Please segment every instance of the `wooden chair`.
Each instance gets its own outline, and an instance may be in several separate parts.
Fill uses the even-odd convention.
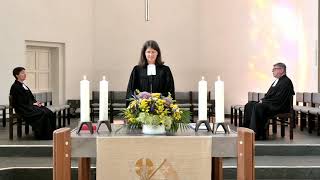
[[[58,121],[58,126],[59,128],[63,126],[64,128],[66,125],[66,118],[67,120],[68,125],[70,125],[70,105],[66,104],[58,105],[53,105],[53,103],[52,92],[45,92],[46,95],[45,96],[46,97],[45,101],[47,104],[47,108],[51,110],[54,113],[55,117]],[[44,95],[42,96],[44,97]]]
[[[306,127],[308,121],[308,129],[309,133],[312,133],[312,124],[310,120],[309,122],[309,110],[311,106],[312,108],[312,94],[313,93],[305,92],[303,94],[303,107],[301,107],[300,112],[300,130],[303,131],[304,127]]]
[[[78,99],[68,99],[67,102],[68,105],[70,105],[70,113],[69,118],[74,117],[74,118],[78,117],[79,114],[80,116],[80,100]]]
[[[265,93],[258,93],[258,101],[262,100],[265,96]]]
[[[191,93],[193,92],[189,91],[187,92],[175,92],[175,98],[176,102],[181,109],[190,110],[188,111],[192,112],[192,100]],[[192,120],[193,119],[189,120],[192,121]]]
[[[22,124],[23,120],[22,116],[15,112],[14,113],[13,102],[13,98],[10,94],[9,99],[9,139],[12,140],[13,138],[13,127],[16,123],[17,125],[17,137],[20,138],[22,137]],[[28,123],[25,122],[25,134],[29,134],[29,127]],[[13,120],[17,119],[16,120],[16,121]]]
[[[99,91],[92,91],[92,99],[90,103],[90,118],[93,123],[94,121],[95,116],[99,114],[99,98],[100,94]]]
[[[235,110],[238,111],[238,116],[239,114],[238,118],[239,122],[239,127],[243,127],[244,113],[244,109],[245,105],[243,105],[235,107]],[[259,93],[255,92],[252,92],[252,97],[251,101],[253,101],[258,102],[259,100]]]
[[[114,115],[117,115],[118,113],[119,112],[126,108],[127,99],[126,98],[126,91],[113,91],[111,100],[110,113],[110,121],[112,124],[114,117]]]
[[[4,117],[2,119],[3,127],[6,127],[6,106],[0,105],[0,111],[2,111],[2,115]]]
[[[295,128],[297,123],[298,125],[298,120],[301,119],[301,110],[303,107],[303,93],[301,92],[297,92],[295,96],[296,98],[296,102],[294,106],[293,105],[294,114],[294,118],[295,122],[294,126]]]
[[[208,110],[208,117],[211,118],[209,117],[214,116],[215,112],[215,97],[214,93],[212,96],[211,91],[208,91],[208,101],[207,99],[208,103],[207,102]]]
[[[196,91],[191,91],[191,101],[192,107],[191,105],[191,110],[192,122],[194,119],[194,115],[197,114],[198,114],[198,92]],[[210,119],[210,115],[213,114],[214,108],[214,101],[210,101],[211,98],[211,94],[209,90],[207,93],[207,104],[208,112],[207,110],[208,114],[208,119]]]
[[[238,126],[238,116],[239,118],[239,126],[243,126],[242,119],[243,119],[242,114],[243,111],[244,113],[244,106],[246,105],[232,105],[231,108],[231,124],[235,123],[233,124],[236,126]],[[248,92],[248,102],[253,100],[253,92]],[[239,117],[238,115],[239,113]]]
[[[281,123],[280,124],[281,130],[281,137],[284,137],[285,135],[285,126],[289,126],[290,141],[291,140],[293,139],[293,130],[295,121],[294,120],[293,100],[293,95],[290,99],[290,112],[285,113],[281,113],[277,114],[269,119],[273,120],[272,121],[271,123],[267,123],[266,127],[267,135],[269,135],[269,125],[272,124],[273,133],[277,133],[277,122]]]
[[[308,113],[309,117],[308,118],[308,122],[309,122],[313,121],[313,120],[317,120],[317,134],[319,137],[320,133],[320,93],[312,93],[312,106],[314,107],[310,107]],[[312,129],[315,126],[311,126],[311,131]],[[316,123],[314,122],[311,124]],[[308,123],[310,124],[312,123]]]
[[[99,116],[99,101],[100,95],[99,91],[92,91],[92,99],[90,105],[90,117],[92,122],[94,122],[94,118],[97,116]],[[112,113],[110,108],[111,104],[111,101],[113,93],[114,92],[110,91],[108,93],[108,106],[109,110],[108,113],[110,114]]]

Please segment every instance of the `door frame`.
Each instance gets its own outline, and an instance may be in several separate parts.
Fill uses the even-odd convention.
[[[66,88],[65,81],[65,45],[64,43],[52,42],[41,41],[25,40],[25,50],[29,47],[40,47],[38,48],[44,47],[49,48],[51,52],[51,72],[52,76],[51,77],[51,86],[53,98],[53,104],[63,104],[66,102],[65,93],[65,86]]]

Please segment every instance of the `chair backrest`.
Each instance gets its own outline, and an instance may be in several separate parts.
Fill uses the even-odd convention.
[[[41,98],[40,102],[45,103],[43,104],[47,105],[47,93],[45,92],[41,92],[43,93],[40,93]]]
[[[309,105],[307,106],[311,106],[312,100],[312,93],[304,92],[303,95],[303,100],[304,106]]]
[[[175,92],[175,99],[177,103],[182,104],[191,104],[191,91],[187,92]]]
[[[92,91],[92,103],[99,103],[100,95],[100,91]],[[108,94],[108,101],[110,104],[112,97],[113,91],[109,91]]]
[[[265,93],[258,93],[258,97],[259,101],[263,98],[265,97]]]
[[[99,91],[92,91],[92,103],[99,103],[99,99],[100,93]]]
[[[33,93],[33,97],[34,96],[36,101],[41,101],[42,99],[42,97],[40,93]]]
[[[191,99],[192,101],[190,102],[194,103],[198,103],[198,92],[196,91],[192,91],[191,94]]]
[[[248,102],[253,100],[253,92],[248,92]]]
[[[194,103],[198,103],[198,91],[191,91],[191,102]],[[207,101],[210,101],[211,95],[210,91],[208,91],[207,94]],[[213,96],[214,98],[214,95]]]
[[[295,96],[296,96],[296,105],[299,105],[299,103],[303,103],[303,93],[299,92],[297,92]]]
[[[46,95],[46,101],[48,105],[52,105],[52,92],[47,92]]]
[[[114,92],[110,94],[112,94],[112,103],[126,103],[126,91],[112,91]]]
[[[252,99],[252,101],[258,102],[259,100],[259,94],[257,92],[253,92]]]
[[[320,93],[312,93],[312,102],[313,106],[319,107],[320,105]]]

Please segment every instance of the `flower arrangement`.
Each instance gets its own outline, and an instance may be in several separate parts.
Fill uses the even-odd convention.
[[[150,125],[155,126],[164,125],[166,130],[167,131],[171,131],[176,132],[180,128],[187,128],[190,121],[190,111],[185,111],[181,110],[172,98],[170,93],[166,98],[159,93],[139,92],[137,89],[135,95],[130,99],[131,101],[128,107],[124,110],[123,114],[125,119],[127,119],[128,126],[135,128],[140,128],[144,125]]]

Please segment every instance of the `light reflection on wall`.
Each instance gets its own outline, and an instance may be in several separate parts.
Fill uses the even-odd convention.
[[[250,0],[250,15],[249,30],[251,49],[251,55],[248,64],[251,82],[253,83],[251,87],[256,87],[256,89],[249,89],[255,91],[266,91],[273,80],[271,69],[273,64],[280,61],[286,63],[288,70],[288,75],[293,80],[295,85],[304,86],[307,78],[307,73],[306,72],[308,67],[306,59],[307,58],[306,51],[306,46],[304,38],[304,34],[303,23],[301,19],[298,15],[295,1],[291,0]]]

